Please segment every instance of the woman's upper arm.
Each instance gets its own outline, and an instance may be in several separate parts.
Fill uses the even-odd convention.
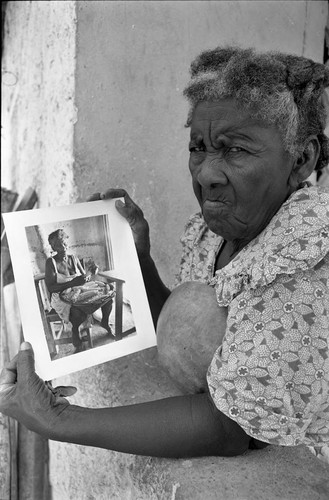
[[[51,292],[51,287],[56,284],[57,284],[57,280],[56,273],[53,266],[52,259],[48,258],[46,262],[45,271],[45,279],[46,285],[49,291]]]

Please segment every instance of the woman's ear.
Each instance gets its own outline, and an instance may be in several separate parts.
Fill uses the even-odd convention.
[[[305,143],[305,146],[303,151],[295,161],[289,178],[289,185],[295,189],[298,185],[309,177],[314,170],[318,160],[320,153],[320,145],[317,136],[310,136]]]

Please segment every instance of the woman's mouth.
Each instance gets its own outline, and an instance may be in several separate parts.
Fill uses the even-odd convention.
[[[212,200],[206,199],[203,203],[203,210],[214,210],[220,208],[222,208],[227,205],[225,202],[217,200]]]

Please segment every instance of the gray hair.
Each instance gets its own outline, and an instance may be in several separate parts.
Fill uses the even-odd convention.
[[[68,238],[68,236],[63,229],[58,229],[49,234],[48,238],[48,242],[53,249],[53,242],[57,240],[62,241]]]
[[[191,80],[185,89],[184,94],[190,102],[190,110],[186,126],[190,126],[193,112],[198,103],[205,100],[212,101],[227,98],[233,98],[241,108],[249,111],[253,117],[258,118],[270,125],[275,125],[281,134],[285,150],[296,158],[304,151],[305,142],[310,135],[316,135],[320,144],[320,155],[316,167],[317,171],[327,165],[329,161],[329,140],[324,133],[327,117],[326,109],[323,96],[325,88],[329,86],[329,70],[326,66],[303,57],[276,52],[256,53],[254,49],[244,49],[236,47],[219,47],[212,50],[203,52],[192,62],[190,70]]]

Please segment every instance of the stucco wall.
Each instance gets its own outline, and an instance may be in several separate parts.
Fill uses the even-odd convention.
[[[67,204],[74,201],[76,195],[73,180],[73,129],[76,118],[76,111],[74,105],[75,79],[75,37],[76,19],[75,2],[50,1],[16,2],[9,1],[6,8],[5,27],[5,41],[2,62],[2,148],[1,152],[2,166],[2,185],[23,195],[29,186],[37,190],[40,206],[53,206]]]
[[[151,227],[152,250],[162,276],[168,284],[173,282],[180,255],[179,237],[188,216],[198,208],[192,193],[190,178],[187,166],[188,154],[187,149],[189,130],[184,128],[187,112],[187,105],[181,93],[188,80],[188,70],[191,59],[202,50],[222,44],[232,43],[264,49],[277,49],[311,57],[322,62],[327,2],[283,1],[140,1],[136,2],[78,1],[77,6],[77,48],[76,103],[78,114],[74,138],[74,178],[79,198],[83,199],[92,192],[101,191],[108,187],[123,186],[143,209]]]

